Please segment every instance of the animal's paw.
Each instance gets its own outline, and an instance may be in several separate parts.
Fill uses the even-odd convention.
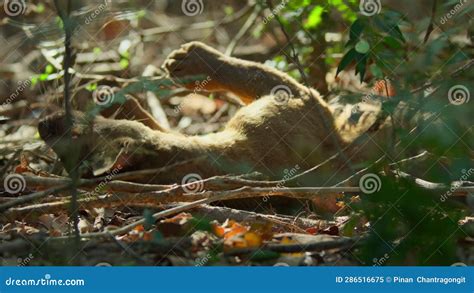
[[[171,78],[176,79],[179,83],[186,84],[195,84],[195,79],[188,82],[181,79],[185,77],[189,77],[192,79],[193,76],[198,77],[199,75],[199,80],[215,80],[217,71],[221,66],[223,61],[224,55],[218,51],[200,42],[190,42],[181,46],[181,48],[174,51],[169,55],[165,61],[163,66],[169,74]]]

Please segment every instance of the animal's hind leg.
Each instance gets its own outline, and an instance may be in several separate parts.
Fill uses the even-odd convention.
[[[152,115],[143,108],[136,98],[130,95],[126,95],[126,101],[122,104],[115,104],[101,112],[104,117],[117,119],[134,120],[140,122],[145,125],[152,129],[161,131],[166,132],[167,130],[162,127],[153,117]]]
[[[308,89],[286,74],[277,70],[259,63],[239,59],[226,56],[218,51],[202,43],[196,42],[193,42],[182,45],[180,49],[176,50],[170,54],[164,64],[165,69],[169,72],[170,76],[185,86],[190,89],[198,88],[209,91],[227,90],[237,94],[245,103],[249,103],[263,96],[271,94],[285,94],[297,96],[308,93]],[[197,83],[184,83],[182,78],[197,75],[202,76],[202,81]]]

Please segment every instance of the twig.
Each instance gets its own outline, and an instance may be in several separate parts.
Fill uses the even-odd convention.
[[[22,151],[21,147],[20,149],[16,150],[12,157],[13,158],[10,158],[2,169],[0,169],[0,174],[6,174],[6,173],[8,169],[13,163],[15,161]]]
[[[227,47],[226,52],[225,50],[225,55],[230,56],[233,52],[238,43],[244,35],[245,35],[255,22],[261,10],[261,8],[259,5],[255,5],[255,6],[252,13],[246,21],[239,31],[232,40]]]
[[[267,196],[271,193],[272,196],[285,195],[293,197],[297,194],[302,197],[310,197],[316,194],[323,195],[329,193],[341,192],[341,190],[357,191],[359,188],[296,188],[291,189],[291,192],[286,189],[275,190],[272,188],[254,188],[244,187],[235,190],[216,192],[208,192],[188,194],[175,198],[166,194],[161,194],[159,195],[155,193],[149,194],[143,194],[135,195],[134,198],[143,197],[155,196],[155,200],[161,201],[160,197],[167,202],[174,201],[178,201],[188,199],[199,199],[189,203],[163,211],[156,213],[152,216],[155,219],[159,219],[188,210],[203,204],[207,204],[218,201],[231,199],[261,196]],[[111,231],[103,232],[82,234],[81,238],[91,238],[104,237],[110,235],[120,235],[128,232],[132,230],[137,226],[145,223],[145,219],[142,219],[120,228]],[[71,238],[67,236],[59,238]]]
[[[280,217],[275,215],[271,215],[258,213],[217,206],[203,205],[192,209],[193,214],[200,214],[204,217],[222,222],[228,219],[231,219],[238,222],[255,222],[262,221],[270,223],[274,226],[293,230],[302,233],[307,233],[303,228],[316,227],[320,227],[323,221],[319,221],[307,219],[299,219],[299,221],[295,221],[291,218]]]
[[[169,189],[156,192],[145,192],[136,194],[126,193],[116,193],[111,196],[103,197],[98,196],[82,198],[78,200],[82,208],[105,207],[103,206],[112,207],[133,203],[146,203],[159,204],[194,201],[186,205],[180,206],[180,210],[171,209],[166,214],[160,214],[158,218],[165,217],[177,212],[181,212],[195,207],[201,204],[206,204],[218,201],[236,199],[240,199],[256,197],[268,197],[278,196],[301,199],[312,199],[323,196],[331,196],[335,194],[351,193],[356,194],[361,193],[360,187],[303,187],[289,188],[245,187],[231,190],[219,191],[208,191],[197,193],[183,194],[181,186],[177,186]],[[70,204],[70,198],[65,198],[63,201],[40,204],[24,207],[10,209],[4,213],[5,216],[14,217],[28,213],[38,211],[51,213],[61,209],[67,208]],[[474,186],[470,186],[466,187],[462,186],[456,188],[453,192],[453,196],[463,196],[474,191]],[[427,188],[432,191],[446,191],[449,187],[445,185],[438,185],[433,188]],[[425,188],[428,186],[415,179],[414,183],[421,188]],[[13,203],[8,202],[3,205],[10,205]]]
[[[445,190],[451,187],[455,187],[456,194],[474,192],[474,185],[472,186],[462,187],[463,183],[471,184],[471,182],[456,181],[452,182],[449,186],[443,183],[433,182],[418,178],[410,174],[398,170],[394,170],[393,174],[397,175],[414,183],[418,186],[424,189],[429,190]]]
[[[118,83],[131,83],[147,81],[157,81],[165,79],[163,76],[159,76],[147,78],[146,79],[142,78],[125,78],[117,77],[113,75],[90,74],[88,74],[74,71],[75,76],[82,79],[98,81],[110,81]]]
[[[434,23],[436,14],[437,6],[437,1],[439,0],[433,0],[433,4],[432,9],[430,22],[425,35],[424,39],[423,44],[426,44],[429,38],[429,37],[434,29]]]
[[[453,77],[457,77],[458,76],[463,72],[470,68],[474,65],[474,59],[467,60],[461,67],[457,67],[457,69],[450,73],[449,72],[449,76]],[[411,95],[425,90],[433,85],[434,83],[433,81],[429,81],[423,85],[410,91]],[[438,88],[432,91],[431,91],[430,95],[432,95],[437,91],[439,87]]]
[[[373,168],[379,164],[386,156],[387,155],[383,155],[368,167],[362,169],[358,171],[344,180],[340,182],[333,186],[340,186],[348,182],[354,178],[364,173],[370,169]],[[393,166],[409,161],[415,160],[422,159],[427,155],[430,154],[426,151],[423,152],[415,156],[411,157],[389,164],[389,166]]]
[[[114,180],[133,180],[138,178],[142,178],[143,176],[152,175],[157,175],[161,173],[165,173],[170,171],[177,167],[192,163],[206,158],[204,155],[199,157],[193,158],[172,164],[164,167],[153,169],[149,169],[134,171],[125,172],[114,175]],[[102,177],[94,179],[99,181],[96,182],[99,182],[106,179],[107,175]]]
[[[57,193],[68,189],[70,186],[68,183],[67,185],[63,185],[52,188],[39,192],[34,193],[16,198],[16,199],[9,201],[0,205],[0,212],[3,212],[13,207],[42,198],[51,194]]]
[[[207,21],[198,23],[191,24],[187,23],[182,25],[166,27],[159,27],[147,29],[142,30],[141,34],[144,41],[147,41],[147,37],[148,38],[155,35],[163,34],[172,33],[184,30],[188,31],[215,28],[217,22],[213,21]],[[245,5],[245,7],[220,23],[221,25],[231,23],[238,20],[246,15],[252,9],[254,5]]]
[[[220,191],[208,191],[197,193],[184,194],[180,186],[156,192],[144,192],[136,194],[132,193],[115,193],[111,196],[105,197],[94,196],[77,199],[82,208],[105,207],[113,207],[133,203],[147,203],[160,204],[206,200],[211,200],[205,203],[210,203],[221,200],[238,199],[256,197],[281,196],[302,199],[310,199],[316,196],[321,196],[337,194],[345,192],[358,192],[360,187],[336,187],[282,188],[242,187],[237,189]],[[13,208],[5,212],[5,216],[13,217],[37,211],[53,213],[61,209],[67,208],[70,204],[70,197],[56,202],[52,202],[17,208]]]
[[[144,184],[122,181],[117,179],[133,179],[145,175],[151,174],[155,175],[165,171],[169,168],[161,169],[144,170],[118,174],[113,176],[113,182],[109,176],[104,176],[92,179],[79,179],[77,186],[87,190],[98,184],[105,183],[109,191],[128,192],[136,193],[141,192],[164,191],[173,192],[182,194],[187,187],[196,186],[202,186],[206,190],[218,190],[235,188],[247,186],[265,187],[274,186],[282,186],[318,169],[329,162],[337,158],[338,154],[335,154],[321,163],[313,167],[290,178],[274,181],[252,180],[242,178],[242,176],[215,176],[190,183],[183,185],[164,185]],[[71,180],[67,178],[53,178],[34,176],[28,176],[24,176],[28,186],[33,187],[45,187],[56,186],[59,184],[70,184]],[[186,161],[178,164],[185,164],[190,161]]]
[[[310,251],[322,251],[332,249],[352,249],[355,244],[359,245],[363,243],[363,241],[360,241],[360,237],[355,238],[341,238],[329,241],[321,241],[304,243],[290,244],[268,244],[261,247],[232,249],[225,252],[225,255],[233,255],[250,254],[255,253],[258,251],[270,251],[282,253],[292,253]]]
[[[136,227],[145,223],[145,219],[142,219],[122,227],[111,231],[95,233],[89,233],[81,235],[82,238],[92,238],[103,237],[108,235],[112,235],[114,236],[127,233],[132,230]],[[158,219],[170,216],[174,214],[182,212],[188,210],[201,204],[208,203],[210,202],[210,199],[203,199],[181,206],[180,206],[160,212],[153,214],[153,219]],[[64,238],[69,238],[68,236]]]
[[[151,91],[148,91],[145,93],[146,101],[150,109],[152,115],[157,121],[160,126],[168,130],[171,129],[169,121],[160,101],[156,94]],[[143,72],[142,76],[147,77],[152,77],[156,70],[156,67],[152,66],[153,65],[148,65]]]
[[[72,111],[70,85],[71,75],[69,71],[73,64],[71,42],[74,28],[73,25],[73,21],[70,17],[71,13],[71,0],[67,0],[65,4],[66,6],[66,11],[62,11],[59,0],[53,0],[58,14],[62,21],[65,35],[64,45],[65,51],[63,60],[64,80],[64,97],[65,119],[66,134],[65,135],[67,141],[70,146],[74,146],[72,139],[72,128],[74,124],[72,116]],[[73,185],[69,185],[71,189],[72,199],[70,210],[70,217],[72,221],[76,239],[76,244],[78,244],[80,232],[78,227],[79,221],[77,205],[77,192],[76,185],[80,175],[79,174],[76,165],[77,162],[68,162],[73,167],[68,171]],[[79,150],[73,148],[72,152],[73,154]]]
[[[143,184],[124,181],[116,180],[112,181],[105,179],[102,177],[95,179],[80,179],[76,186],[86,190],[93,190],[95,186],[99,185],[102,183],[106,184],[107,189],[111,191],[117,191],[135,193],[149,191],[147,192],[165,190],[171,188],[176,185],[163,185]],[[62,185],[67,184],[71,184],[72,182],[70,178],[62,177],[57,178],[51,177],[45,177],[25,175],[23,177],[29,187],[48,187]]]

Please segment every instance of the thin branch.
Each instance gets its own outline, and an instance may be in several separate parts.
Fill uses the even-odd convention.
[[[143,184],[124,181],[116,180],[112,181],[105,179],[101,177],[96,179],[80,179],[77,183],[77,187],[86,190],[94,190],[94,188],[102,183],[105,184],[108,191],[117,191],[135,193],[146,191],[150,192],[155,191],[165,190],[171,188],[176,185],[165,185]],[[23,176],[28,187],[42,188],[68,184],[72,184],[72,180],[70,178],[62,177],[57,178],[53,177],[32,176],[28,175]]]
[[[157,27],[153,28],[145,29],[141,32],[142,40],[146,41],[152,36],[157,35],[177,32],[185,30],[187,31],[207,29],[214,29],[216,25],[216,21],[204,21],[206,22],[195,23],[191,24],[187,23],[181,25],[164,27]],[[238,20],[243,17],[253,9],[254,5],[245,5],[245,7],[220,23],[220,25],[227,24],[234,22]]]
[[[305,243],[287,244],[268,244],[261,247],[247,248],[242,248],[232,249],[225,252],[225,255],[229,256],[234,255],[248,254],[252,254],[261,251],[271,251],[281,253],[294,253],[310,251],[322,251],[332,249],[353,249],[355,244],[360,245],[362,244],[361,237],[349,238],[342,237],[333,240],[327,241],[318,241]]]
[[[163,203],[170,202],[193,200],[192,202],[176,207],[156,213],[152,216],[155,220],[163,218],[198,207],[203,204],[208,204],[219,201],[226,200],[256,197],[277,196],[281,196],[310,199],[316,196],[328,196],[347,192],[360,193],[360,187],[321,187],[299,188],[257,188],[243,187],[235,190],[223,191],[219,192],[213,191],[180,195],[171,195],[165,191],[154,193],[144,193],[131,195],[129,194],[122,195],[133,201],[151,201]],[[81,234],[81,238],[90,238],[105,237],[110,235],[120,235],[128,232],[132,230],[137,226],[146,223],[144,218],[123,227],[111,231]],[[459,187],[453,194],[474,192],[474,187]],[[124,203],[125,198],[121,198],[117,194],[109,199]],[[447,190],[446,185],[442,188],[433,188],[430,190]],[[71,238],[67,236],[59,238]],[[88,201],[83,203],[87,205]]]
[[[436,15],[437,5],[438,0],[433,0],[433,4],[432,9],[430,22],[425,35],[424,39],[423,44],[426,44],[429,39],[430,36],[434,29],[434,24]]]
[[[254,8],[252,13],[246,21],[239,31],[232,40],[227,47],[226,52],[225,50],[225,55],[229,56],[232,55],[232,54],[236,47],[238,43],[242,38],[249,30],[255,22],[261,10],[261,8],[259,5],[255,5],[255,8]]]
[[[351,181],[354,178],[366,172],[370,169],[375,168],[382,160],[386,158],[386,155],[383,155],[368,167],[362,169],[356,172],[352,175],[340,182],[333,186],[340,186],[346,183]],[[424,159],[429,153],[425,151],[415,156],[403,159],[399,161],[389,164],[389,166],[395,166],[405,162],[411,161],[415,160],[416,161],[420,159]]]
[[[42,191],[23,196],[19,197],[15,199],[2,204],[0,204],[0,212],[3,212],[13,207],[30,202],[36,200],[43,198],[52,194],[54,194],[68,189],[71,186],[68,184],[66,185],[62,185]]]
[[[70,17],[71,11],[71,0],[67,0],[65,4],[66,6],[65,12],[62,10],[58,0],[54,0],[54,2],[57,12],[61,19],[63,24],[65,36],[64,45],[65,50],[63,63],[64,75],[64,97],[65,119],[66,134],[65,136],[70,146],[73,146],[72,139],[72,133],[73,123],[70,86],[71,75],[69,70],[73,64],[72,49],[71,44],[74,27],[73,26],[73,21]],[[77,209],[77,191],[76,186],[80,176],[76,167],[74,167],[69,170],[69,174],[72,181],[71,189],[72,199],[70,211],[70,217],[72,221],[75,233],[76,240],[79,240],[80,231],[78,226],[79,220]],[[75,166],[77,162],[68,162],[73,166]],[[77,150],[73,150],[73,152]]]

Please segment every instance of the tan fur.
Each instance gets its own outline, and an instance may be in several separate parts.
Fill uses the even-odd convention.
[[[333,183],[351,174],[348,163],[355,164],[378,158],[383,149],[372,138],[364,135],[375,121],[381,106],[366,105],[360,118],[355,121],[349,121],[353,113],[349,109],[328,105],[316,91],[308,89],[284,73],[257,63],[228,57],[201,43],[193,42],[183,46],[170,55],[164,65],[171,77],[179,83],[186,76],[200,75],[211,80],[206,86],[206,90],[225,90],[233,92],[246,100],[256,100],[239,110],[222,131],[202,136],[187,136],[177,133],[171,133],[157,127],[150,128],[136,121],[106,119],[99,116],[88,122],[81,113],[76,113],[76,139],[81,142],[80,160],[95,161],[94,174],[98,175],[113,167],[119,157],[125,165],[123,170],[157,168],[196,158],[205,158],[149,178],[155,182],[177,182],[188,173],[197,173],[204,178],[219,174],[258,171],[280,179],[284,170],[298,165],[302,170],[317,165],[339,151],[344,155],[327,165],[311,179],[321,185]],[[58,154],[65,161],[70,154],[57,143],[63,135],[64,116],[57,114],[43,120],[39,126],[40,135]],[[283,85],[292,91],[290,99],[283,103],[272,94],[275,87]],[[148,115],[134,113],[139,117]],[[382,131],[378,135],[388,135]]]

